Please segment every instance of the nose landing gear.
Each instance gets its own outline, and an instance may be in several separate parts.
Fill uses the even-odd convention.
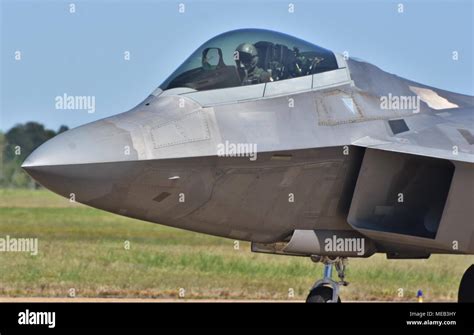
[[[326,256],[312,256],[311,259],[315,262],[322,262],[324,265],[324,274],[323,279],[316,281],[307,297],[306,302],[309,303],[324,303],[335,302],[340,303],[339,290],[340,285],[345,286],[349,284],[344,280],[345,276],[345,270],[348,258],[342,257],[331,258]],[[332,279],[333,266],[335,268],[341,281],[337,282]]]
[[[459,287],[458,298],[458,302],[474,302],[474,265],[471,265],[466,271],[463,276]]]
[[[340,257],[332,258],[325,256],[312,256],[311,260],[315,262],[322,262],[324,265],[324,272],[323,279],[316,281],[307,297],[306,302],[309,303],[324,303],[341,302],[339,295],[340,286],[346,286],[349,284],[345,280],[345,271],[347,264],[347,257]],[[474,263],[466,271],[463,276],[459,287],[458,298],[458,302],[474,302]],[[337,282],[332,279],[333,266],[336,270],[340,281]]]

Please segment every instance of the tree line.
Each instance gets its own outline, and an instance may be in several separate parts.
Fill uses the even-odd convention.
[[[21,169],[21,165],[29,154],[43,143],[60,133],[70,129],[63,125],[56,131],[45,128],[42,124],[35,122],[28,122],[23,124],[17,124],[5,133],[1,132],[0,133],[0,187],[28,187],[32,188],[38,186],[28,174]]]

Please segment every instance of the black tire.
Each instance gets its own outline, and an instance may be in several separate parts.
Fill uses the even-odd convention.
[[[464,303],[465,302],[470,302],[470,303],[474,302],[474,264],[467,269],[462,278],[460,284],[458,294],[458,302]]]
[[[311,290],[308,296],[307,295],[306,303],[328,303],[332,298],[333,293],[333,289],[331,287],[325,286],[320,286]],[[341,302],[340,297],[338,297],[337,302],[339,303]]]

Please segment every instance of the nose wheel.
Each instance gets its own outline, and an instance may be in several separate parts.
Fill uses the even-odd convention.
[[[468,302],[473,303],[474,301],[474,265],[471,265],[466,271],[463,276],[459,287],[458,298],[458,302]]]
[[[322,262],[324,265],[324,272],[323,279],[316,281],[307,297],[306,302],[309,303],[340,303],[339,290],[340,286],[346,286],[349,284],[344,280],[345,276],[345,271],[347,260],[347,258],[338,257],[336,258],[331,258],[324,256],[312,256],[311,259],[315,262]],[[334,267],[338,274],[340,281],[337,282],[332,279],[332,273]]]

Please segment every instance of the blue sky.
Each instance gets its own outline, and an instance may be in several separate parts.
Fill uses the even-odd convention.
[[[474,96],[473,54],[474,8],[472,0],[367,1],[256,1],[192,1],[188,0],[168,1],[24,1],[1,0],[0,130],[5,131],[18,122],[38,121],[55,130],[62,124],[73,127],[128,110],[140,102],[147,96],[202,43],[221,32],[239,28],[265,28],[279,31],[298,37],[336,52],[348,51],[349,55],[366,60],[389,72],[429,85]],[[94,95],[96,100],[96,111],[91,114],[84,110],[55,110],[55,96],[64,95]],[[178,13],[178,3],[185,3],[185,13]],[[287,12],[289,2],[295,5],[294,13]],[[404,13],[400,14],[397,7],[399,3],[404,3]],[[75,13],[69,13],[69,3],[75,3]],[[453,62],[452,51],[458,51],[459,59]],[[124,51],[130,51],[130,61],[124,60]],[[15,60],[15,51],[21,51],[21,60]]]

